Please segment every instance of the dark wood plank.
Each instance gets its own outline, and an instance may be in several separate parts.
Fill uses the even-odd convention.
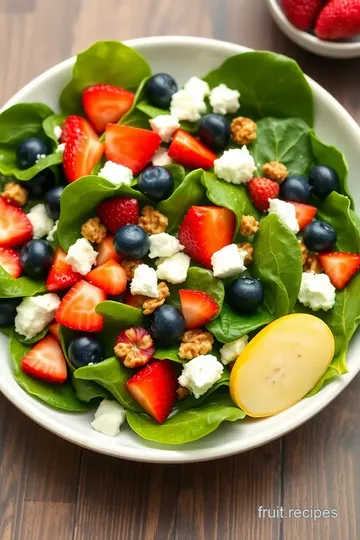
[[[15,540],[70,540],[72,536],[74,524],[75,507],[74,503],[29,501],[24,503],[24,509],[21,530]]]

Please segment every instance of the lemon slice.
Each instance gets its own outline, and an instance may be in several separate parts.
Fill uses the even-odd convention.
[[[326,371],[334,355],[335,345],[333,334],[328,326],[320,319],[314,316],[305,314],[294,314],[280,318],[269,325],[258,334],[245,348],[238,358],[231,372],[230,383],[230,392],[233,400],[248,415],[254,417],[264,417],[276,414],[293,405],[303,398],[316,384]]]

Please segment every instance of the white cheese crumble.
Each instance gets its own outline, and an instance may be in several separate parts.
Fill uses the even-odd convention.
[[[298,298],[299,302],[306,306],[310,307],[313,311],[317,311],[321,309],[327,311],[333,307],[335,303],[335,295],[336,289],[331,283],[329,277],[325,274],[317,274],[314,272],[306,272],[302,274],[302,279]]]
[[[224,152],[214,163],[214,171],[217,177],[230,183],[237,184],[248,183],[253,176],[253,174],[256,169],[255,161],[249,152],[246,146],[244,146],[240,149],[231,149]]]
[[[17,314],[15,318],[15,329],[18,334],[25,336],[27,340],[34,337],[45,329],[45,327],[53,321],[57,309],[60,304],[60,300],[58,296],[52,292],[48,294],[25,298],[17,308]]]
[[[104,399],[100,404],[95,414],[94,420],[91,424],[94,430],[98,431],[105,435],[113,437],[120,433],[120,426],[124,423],[125,419],[125,410],[118,402]]]
[[[66,144],[64,143],[60,144],[59,144],[56,150],[56,152],[63,153],[64,153],[65,148]]]
[[[248,343],[248,336],[246,335],[234,341],[224,344],[220,350],[221,360],[224,365],[226,365],[236,360],[240,354],[245,348]]]
[[[158,134],[163,142],[170,142],[171,139],[176,130],[181,126],[177,117],[170,115],[158,115],[158,116],[149,120],[150,124],[153,131]]]
[[[219,362],[215,356],[211,355],[201,355],[186,363],[178,380],[179,384],[183,387],[187,388],[194,396],[197,399],[208,391],[220,378],[224,369],[223,365]]]
[[[157,276],[156,270],[152,268],[145,264],[141,264],[135,269],[134,273],[134,277],[131,282],[130,289],[132,295],[142,295],[147,296],[153,298],[158,298],[159,296]]]
[[[159,257],[169,257],[180,251],[184,249],[184,246],[182,246],[177,238],[169,234],[164,232],[165,233],[154,234],[149,236],[150,244],[149,258],[153,259]]]
[[[273,214],[277,215],[282,222],[295,234],[299,232],[300,228],[296,216],[296,210],[294,205],[276,198],[272,199],[269,199],[269,208],[268,210],[269,214]]]
[[[114,185],[119,185],[124,184],[130,186],[133,179],[133,173],[131,169],[120,164],[110,161],[106,161],[105,165],[101,169],[97,175],[109,181]]]
[[[33,230],[33,238],[38,239],[43,238],[46,234],[47,236],[54,226],[54,220],[47,214],[45,206],[42,204],[36,204],[30,211],[27,216],[32,226]]]
[[[85,275],[89,273],[93,265],[95,264],[97,256],[97,252],[93,248],[91,244],[88,240],[84,238],[79,238],[74,244],[69,247],[68,253],[64,261],[72,266],[73,271],[80,273],[81,275]]]
[[[231,277],[246,270],[244,262],[247,256],[247,252],[245,250],[241,249],[235,244],[231,244],[219,250],[212,255],[211,260],[213,271],[215,277],[224,278]]]
[[[46,240],[49,242],[54,242],[55,240],[54,235],[56,232],[58,227],[59,221],[60,220],[57,220],[54,225],[50,232],[48,234]]]
[[[184,121],[195,122],[200,119],[202,114],[205,114],[206,110],[206,106],[205,102],[197,97],[197,96],[186,90],[180,90],[173,95],[171,102],[170,111],[171,115],[176,117],[180,120]]]
[[[57,140],[60,140],[62,133],[62,128],[58,125],[56,125],[53,130],[54,135]]]
[[[224,115],[228,113],[235,113],[240,107],[239,98],[240,94],[238,90],[233,90],[228,87],[224,84],[219,85],[211,90],[209,100],[212,107],[214,113]]]
[[[210,88],[207,82],[199,78],[194,76],[189,79],[184,86],[184,89],[192,94],[192,95],[197,96],[198,99],[202,101],[204,100],[204,98],[210,94]]]
[[[152,164],[155,166],[163,166],[172,164],[173,162],[172,158],[168,155],[167,150],[168,149],[164,147],[160,147],[156,152],[153,158],[152,159]]]
[[[189,256],[181,252],[179,252],[167,258],[161,258],[156,262],[157,268],[157,275],[160,280],[162,279],[167,281],[173,284],[183,283],[186,279],[191,260]]]

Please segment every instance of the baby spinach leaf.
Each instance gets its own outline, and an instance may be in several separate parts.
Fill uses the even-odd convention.
[[[154,354],[154,358],[159,360],[163,360],[168,359],[174,362],[176,362],[180,364],[186,363],[186,360],[180,358],[178,353],[179,351],[179,346],[172,347],[170,346],[168,347],[157,348]]]
[[[65,115],[55,114],[46,118],[43,122],[43,129],[48,138],[52,140],[53,144],[53,150],[55,151],[59,144],[59,141],[55,134],[54,130],[56,126],[62,127],[66,119]]]
[[[44,330],[32,338],[28,339],[27,340],[25,336],[18,334],[14,329],[14,338],[16,339],[25,345],[29,345],[37,343],[39,341],[46,336],[48,332],[47,326]]]
[[[220,311],[223,304],[225,292],[223,282],[219,279],[214,277],[212,272],[204,268],[190,267],[188,273],[186,281],[178,285],[171,287],[171,294],[168,301],[175,306],[180,307],[180,300],[177,292],[181,289],[185,289],[202,291],[212,297],[218,305]]]
[[[350,208],[350,202],[349,198],[333,191],[326,199],[320,202],[317,213],[317,218],[324,221],[334,227],[337,233],[337,239],[336,246],[338,250],[343,251],[355,252],[356,253],[360,252],[360,232],[354,220],[354,214]]]
[[[213,321],[207,324],[206,328],[214,335],[216,339],[222,343],[229,343],[257,329],[270,323],[274,318],[264,307],[260,307],[255,313],[249,314],[242,314],[236,313],[225,303],[224,303],[219,316]]]
[[[302,269],[301,253],[297,238],[285,224],[275,215],[269,215],[262,220],[254,242],[254,258],[253,267],[255,274],[260,280],[264,287],[264,304],[266,309],[276,318],[291,312],[296,302],[301,283]]]
[[[27,277],[21,277],[16,279],[11,276],[0,266],[0,298],[28,297],[46,291],[45,283],[43,282],[37,281]]]
[[[270,52],[247,52],[230,57],[217,69],[211,72],[204,78],[212,88],[222,83],[233,89],[240,90],[241,115],[257,119],[272,116],[282,118],[299,117],[312,127],[314,119],[314,109],[312,91],[302,71],[296,62],[282,55]],[[275,84],[268,83],[276,80]]]
[[[116,338],[121,331],[132,326],[143,326],[144,322],[144,317],[141,309],[138,309],[119,302],[110,301],[106,301],[96,305],[96,312],[104,317],[104,330],[99,336],[101,337],[105,350],[105,354],[109,356],[113,354],[113,350]]]
[[[3,168],[3,173],[9,175],[15,176],[18,180],[25,181],[31,180],[34,176],[46,169],[60,164],[62,161],[62,152],[55,152],[46,156],[46,157],[41,159],[31,167],[27,169],[23,170],[19,169],[16,164],[15,151],[12,151],[12,155],[8,154],[9,162],[4,160],[2,164]],[[5,167],[7,168],[7,172],[5,172]]]
[[[60,97],[60,105],[63,111],[68,114],[83,114],[82,99],[82,93],[84,89],[91,85],[98,83],[105,83],[129,89],[136,89],[143,79],[151,75],[151,71],[149,66],[145,59],[137,52],[133,49],[117,41],[99,41],[83,52],[77,55],[76,62],[74,66],[72,79],[63,90]]]
[[[175,410],[186,410],[192,408],[198,407],[211,396],[214,401],[219,397],[218,393],[214,393],[222,387],[226,387],[226,396],[228,396],[228,389],[230,381],[230,371],[225,368],[219,380],[215,382],[213,386],[204,394],[198,398],[196,398],[192,395],[189,396],[181,400],[176,400],[174,407]],[[214,354],[212,352],[208,354]]]
[[[217,400],[210,399],[197,408],[180,411],[176,413],[166,420],[163,424],[159,424],[144,413],[139,414],[129,411],[126,414],[128,422],[132,430],[136,432],[142,438],[159,443],[170,444],[183,444],[200,439],[214,431],[224,421],[235,421],[245,418],[245,413],[235,406],[230,397],[223,397]]]

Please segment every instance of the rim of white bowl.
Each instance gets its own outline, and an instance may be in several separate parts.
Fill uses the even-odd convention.
[[[47,408],[26,394],[22,397],[12,395],[6,387],[2,378],[0,378],[0,391],[21,411],[37,423],[59,436],[71,442],[88,449],[119,458],[143,462],[162,463],[178,463],[207,461],[233,455],[250,450],[268,443],[288,433],[301,425],[318,413],[340,394],[356,375],[355,371],[343,376],[326,387],[318,394],[316,403],[311,399],[301,401],[303,408],[299,411],[295,410],[291,422],[279,422],[275,427],[271,426],[271,433],[264,438],[264,433],[259,433],[253,437],[250,446],[244,438],[234,440],[222,447],[214,447],[206,449],[186,449],[187,445],[183,445],[181,451],[177,445],[172,451],[167,444],[166,449],[146,447],[138,448],[117,445],[116,438],[104,437],[104,441],[92,441],[65,425],[62,421],[51,418],[46,414]],[[206,38],[183,36],[160,36],[128,40],[123,43],[135,48],[145,46],[149,48],[156,48],[159,44],[178,45],[195,45],[206,50],[209,46],[227,51],[230,55],[252,50],[246,47],[228,42]],[[349,114],[330,94],[311,78],[307,77],[312,89],[317,94],[341,115],[356,139],[360,142],[360,128]],[[21,99],[23,95],[30,89],[34,89],[48,80],[56,73],[74,63],[75,57],[71,57],[46,71],[31,81],[11,98],[1,110],[5,109]],[[271,418],[281,418],[281,414]]]

